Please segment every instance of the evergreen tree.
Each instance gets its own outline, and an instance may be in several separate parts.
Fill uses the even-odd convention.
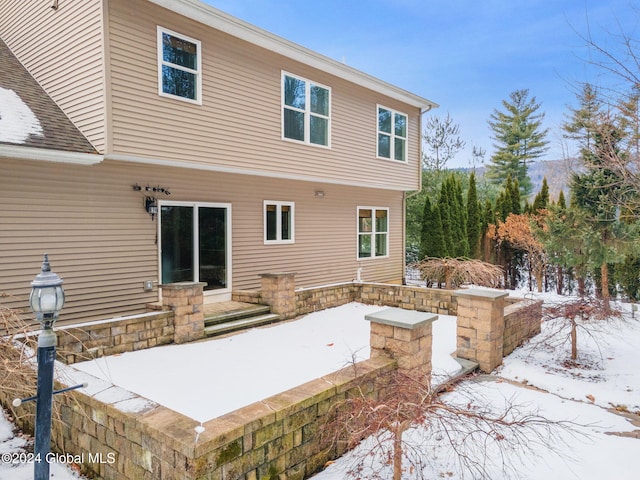
[[[487,168],[487,177],[496,184],[502,184],[509,175],[518,180],[522,193],[526,197],[531,193],[532,185],[528,173],[528,164],[541,156],[547,149],[548,142],[546,138],[549,129],[541,129],[544,113],[537,113],[542,104],[536,102],[536,97],[529,98],[529,89],[514,90],[510,95],[510,101],[505,100],[501,101],[505,111],[494,110],[488,123],[494,134],[496,151],[491,158],[491,163]]]
[[[481,206],[478,200],[476,185],[475,172],[472,172],[469,178],[469,186],[467,196],[467,236],[469,248],[469,256],[472,258],[479,258],[480,238],[482,225],[481,210]]]
[[[624,149],[627,155],[633,158],[640,158],[640,85],[634,85],[629,93],[623,96],[618,105],[619,116],[618,119],[618,129],[624,132],[623,137],[625,141]]]
[[[532,208],[532,212],[535,213],[543,209],[547,208],[549,201],[549,190],[547,182],[546,177],[544,177],[542,186],[540,192],[536,196],[534,200]]]
[[[511,183],[511,189],[506,191],[506,195],[507,195],[510,201],[510,209],[509,213],[520,214],[522,213],[521,204],[521,196],[519,182],[517,178]]]
[[[623,235],[622,230],[623,225],[619,221],[618,214],[621,195],[616,173],[607,167],[609,154],[620,156],[617,146],[619,132],[614,125],[606,120],[601,120],[593,137],[592,148],[588,149],[583,145],[580,156],[586,171],[573,175],[571,183],[572,195],[575,206],[583,211],[593,230],[599,233],[599,241],[592,246],[591,254],[592,258],[599,261],[600,294],[606,301],[609,297],[609,263],[619,263],[624,258],[621,252]]]
[[[438,204],[432,206],[428,196],[425,201],[424,212],[422,223],[422,231],[420,255],[420,259],[427,257],[436,257],[440,258],[446,256],[443,231]]]
[[[452,209],[453,193],[451,189],[449,181],[444,181],[441,187],[440,193],[437,204],[440,212],[445,247],[444,252],[444,256],[453,256],[455,251],[453,239],[453,235],[455,231],[455,227],[453,223],[453,214]]]
[[[636,255],[627,255],[624,260],[624,261],[616,270],[616,277],[617,283],[619,283],[625,295],[632,301],[636,302],[640,300],[640,257]]]
[[[570,114],[567,121],[561,126],[565,132],[565,137],[576,141],[581,149],[591,150],[601,113],[602,102],[600,101],[597,89],[587,82],[583,87],[582,91],[577,97],[579,106],[576,108],[569,106]]]
[[[459,257],[468,257],[469,253],[469,245],[467,235],[467,214],[463,198],[461,182],[453,174],[450,176],[451,190],[453,193],[453,208],[452,210],[455,229],[453,241],[454,245],[454,251],[452,256]]]
[[[563,191],[561,190],[559,194],[558,200],[557,203],[558,208],[564,210],[567,208],[565,197]]]

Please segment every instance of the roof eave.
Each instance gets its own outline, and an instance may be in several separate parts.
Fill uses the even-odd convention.
[[[104,156],[100,154],[85,153],[32,147],[16,145],[0,144],[0,158],[25,160],[44,161],[82,165],[94,165],[100,163],[104,160]]]
[[[235,37],[334,75],[425,111],[438,107],[436,103],[420,96],[383,81],[377,78],[285,39],[230,15],[198,0],[148,0],[153,3]]]

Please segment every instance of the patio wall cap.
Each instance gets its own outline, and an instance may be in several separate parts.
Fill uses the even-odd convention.
[[[365,315],[365,320],[378,323],[411,330],[416,329],[428,323],[438,319],[438,315],[427,312],[421,312],[414,310],[408,310],[400,308],[391,307],[380,311]]]
[[[454,296],[465,297],[481,297],[486,298],[492,300],[496,300],[502,298],[508,297],[509,293],[504,291],[498,290],[472,289],[461,289],[453,292]]]

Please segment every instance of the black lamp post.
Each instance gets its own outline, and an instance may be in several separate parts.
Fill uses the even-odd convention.
[[[64,291],[62,287],[63,280],[56,274],[51,271],[47,255],[45,253],[41,271],[31,284],[32,288],[29,301],[31,307],[42,327],[42,330],[38,337],[37,370],[36,420],[35,427],[34,466],[34,480],[48,480],[50,471],[48,458],[50,452],[54,365],[56,354],[56,336],[52,328],[64,304]]]

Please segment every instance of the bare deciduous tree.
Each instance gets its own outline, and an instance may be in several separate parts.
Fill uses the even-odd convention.
[[[5,392],[15,398],[22,398],[32,396],[36,385],[37,373],[31,364],[37,349],[37,338],[27,335],[29,329],[16,311],[0,304],[0,384]]]
[[[490,263],[475,259],[459,258],[440,258],[428,257],[423,260],[414,264],[413,267],[420,271],[422,279],[426,280],[428,285],[439,284],[445,283],[445,289],[452,289],[464,284],[472,284],[489,287],[499,287],[503,276],[503,272],[502,267]]]
[[[378,398],[372,396],[364,389],[337,405],[329,423],[323,429],[323,435],[331,441],[346,441],[349,448],[360,447],[351,454],[352,463],[348,474],[354,478],[383,479],[389,478],[389,468],[393,471],[392,479],[411,478],[425,479],[429,466],[435,466],[438,459],[432,457],[429,451],[431,445],[445,445],[450,448],[461,471],[469,474],[473,478],[491,478],[491,472],[496,468],[501,470],[501,478],[517,477],[517,467],[524,456],[539,455],[541,450],[550,450],[559,454],[561,446],[553,443],[561,430],[576,434],[573,422],[552,421],[508,398],[499,409],[470,393],[454,402],[447,402],[440,392],[463,389],[462,384],[447,383],[434,388],[421,372],[396,372],[389,373],[383,395]]]
[[[605,299],[593,298],[584,296],[556,304],[546,304],[543,308],[543,319],[546,323],[546,327],[537,344],[558,348],[569,343],[571,352],[570,356],[572,363],[578,359],[578,334],[586,335],[598,343],[597,334],[609,325],[622,320],[622,312],[614,307]]]
[[[439,171],[445,168],[448,161],[454,158],[458,152],[465,148],[466,142],[459,137],[459,125],[454,123],[448,112],[444,119],[434,116],[426,120],[423,135],[423,139],[425,143],[425,152],[423,152],[423,165],[425,169]]]

